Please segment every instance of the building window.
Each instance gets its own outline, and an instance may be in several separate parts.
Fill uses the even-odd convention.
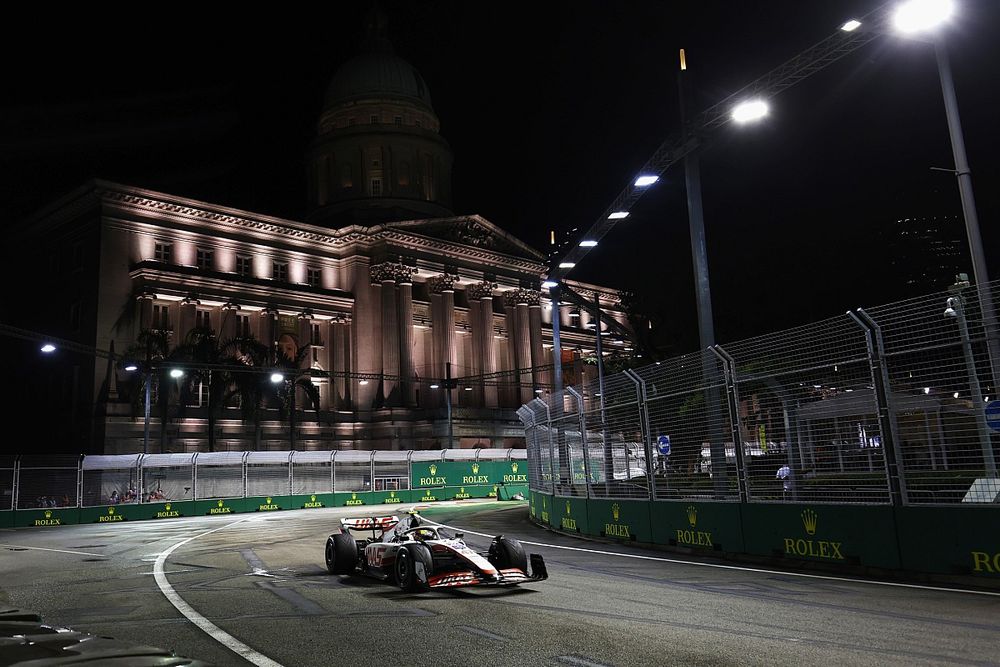
[[[196,251],[196,264],[199,269],[208,270],[213,268],[214,258],[214,252],[208,249],[198,248]]]
[[[348,163],[343,163],[341,166],[341,185],[343,189],[353,188],[353,177],[351,165]]]
[[[316,346],[322,346],[323,342],[321,338],[321,324],[314,323],[311,328],[312,330],[312,336],[311,345]]]
[[[317,287],[321,286],[321,270],[316,268],[307,268],[307,282],[310,286]]]
[[[378,197],[382,195],[382,178],[371,178],[371,196]]]
[[[157,242],[154,247],[154,260],[161,262],[168,263],[172,261],[172,244],[168,243],[161,243]]]
[[[286,282],[288,281],[288,262],[273,262],[272,274],[272,278],[277,281]]]
[[[243,314],[237,314],[237,335],[246,338],[251,335],[250,326],[250,316]]]
[[[211,329],[211,319],[209,310],[196,310],[196,327],[201,328],[207,329]]]
[[[251,273],[251,258],[248,256],[237,256],[236,261],[236,274],[243,276],[249,276]]]
[[[370,123],[373,124],[378,124],[380,120],[379,116],[377,115],[371,115],[370,118]]]
[[[151,328],[161,330],[169,330],[171,329],[168,305],[154,304],[153,307],[153,318]]]
[[[402,126],[403,124],[403,120],[402,116],[394,116],[394,125],[398,126]]]

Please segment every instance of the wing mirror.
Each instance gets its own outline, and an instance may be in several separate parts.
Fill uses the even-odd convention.
[[[456,539],[464,539],[464,532],[457,532],[455,535]]]

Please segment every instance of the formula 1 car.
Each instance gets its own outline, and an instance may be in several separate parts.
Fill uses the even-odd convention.
[[[494,537],[486,554],[476,553],[465,544],[463,532],[450,535],[446,528],[427,524],[414,512],[407,521],[401,522],[397,516],[341,518],[341,532],[331,534],[326,543],[325,558],[328,571],[332,574],[361,574],[394,583],[407,592],[420,592],[435,588],[448,588],[473,585],[506,586],[547,579],[547,571],[541,554],[530,554],[530,561],[518,540],[501,535]],[[354,532],[369,532],[370,538],[356,538]]]

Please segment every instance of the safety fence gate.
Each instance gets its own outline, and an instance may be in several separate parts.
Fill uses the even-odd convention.
[[[1000,525],[1000,481],[996,465],[1000,433],[1000,338],[995,318],[1000,282],[977,290],[963,283],[939,293],[884,306],[851,311],[842,316],[677,357],[535,398],[517,411],[525,429],[533,520],[568,532],[694,549],[822,561],[836,565],[1000,576],[1000,533],[982,528]]]

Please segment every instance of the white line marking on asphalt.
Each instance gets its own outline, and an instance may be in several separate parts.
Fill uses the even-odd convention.
[[[603,555],[704,567],[796,577],[817,579],[848,583],[854,583],[881,586],[906,588],[996,597],[1000,597],[1000,592],[984,591],[893,582],[821,575],[720,564],[623,553],[543,543],[524,540],[520,543],[547,548],[583,552]],[[495,536],[436,522],[422,517],[426,522],[457,531],[490,538]]]
[[[96,556],[104,557],[107,555],[103,554],[82,551],[35,547],[29,546],[5,544],[0,544],[0,547],[4,547],[16,550],[39,550],[63,553],[83,555]]]
[[[154,565],[154,576],[157,584],[164,595],[178,611],[194,624],[224,646],[251,663],[263,667],[282,667],[282,665],[244,644],[215,625],[196,611],[177,594],[166,578],[163,566],[166,560],[174,550],[198,538],[230,527],[248,520],[254,517],[248,517],[220,527],[200,533],[176,543],[165,550],[159,555]]]

